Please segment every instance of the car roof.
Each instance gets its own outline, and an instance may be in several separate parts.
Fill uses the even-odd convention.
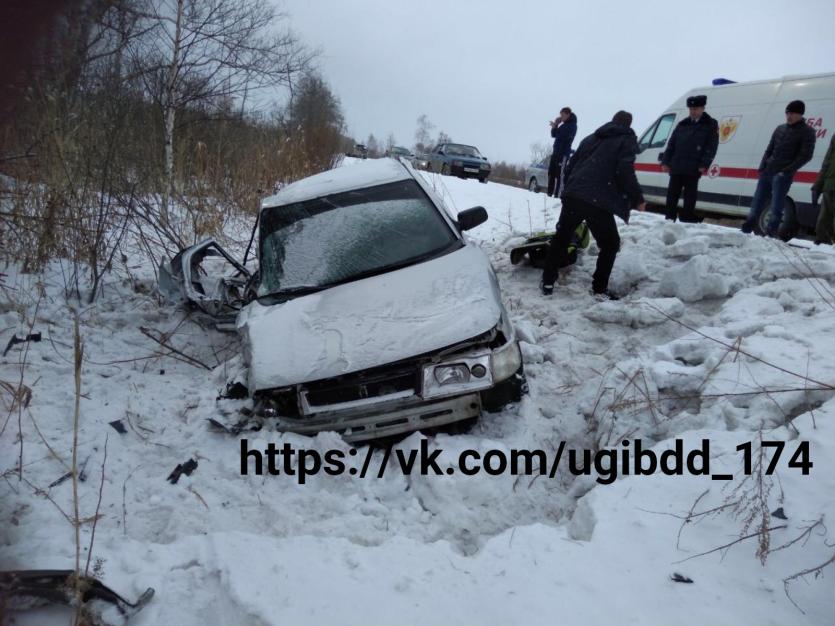
[[[286,186],[277,193],[262,200],[261,205],[262,209],[290,204],[342,192],[414,178],[410,170],[396,159],[369,159],[349,163],[344,165],[303,179]]]
[[[709,89],[736,87],[742,87],[750,85],[760,85],[764,84],[821,78],[835,78],[835,73],[829,71],[828,73],[808,74],[785,75],[781,77],[766,79],[762,79],[747,81],[733,81],[727,84],[719,85],[711,84],[689,90],[694,91]]]

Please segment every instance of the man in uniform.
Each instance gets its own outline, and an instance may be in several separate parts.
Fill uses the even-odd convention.
[[[697,188],[700,177],[706,173],[716,154],[719,138],[717,121],[705,112],[707,98],[704,94],[686,98],[690,116],[683,119],[675,128],[663,154],[662,163],[662,171],[670,174],[666,205],[666,219],[675,221],[677,217],[683,222],[696,222],[695,207],[697,196]],[[683,209],[678,213],[678,203],[683,190],[684,197]]]

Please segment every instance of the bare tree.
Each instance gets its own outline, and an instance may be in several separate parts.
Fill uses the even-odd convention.
[[[385,147],[387,153],[391,151],[397,144],[397,140],[392,132],[389,132],[386,140]]]
[[[178,114],[184,107],[202,105],[209,108],[238,101],[242,110],[253,91],[267,87],[283,86],[291,88],[297,75],[308,66],[314,54],[303,47],[294,34],[286,29],[278,32],[277,23],[284,20],[266,0],[148,0],[143,17],[153,28],[139,46],[133,47],[134,60],[147,66],[146,87],[159,106],[163,118],[164,154],[164,183],[161,207],[162,222],[168,222],[168,209],[174,183],[174,164],[176,121]]]
[[[530,145],[531,163],[533,164],[537,164],[548,159],[552,149],[547,143],[541,142],[535,142]]]
[[[415,133],[415,144],[414,148],[416,153],[422,153],[431,148],[432,138],[431,134],[435,127],[430,121],[426,114],[421,114],[417,119],[417,127]]]
[[[440,131],[437,138],[435,142],[436,146],[444,143],[448,143],[452,142],[452,138],[447,134],[443,131]]]
[[[381,156],[380,151],[380,146],[379,142],[372,132],[369,136],[366,142],[366,146],[368,151],[368,158],[377,158]]]
[[[287,110],[283,126],[285,138],[280,151],[280,168],[286,178],[291,180],[323,171],[332,168],[344,147],[344,119],[339,101],[327,84],[320,76],[310,73],[302,77],[297,87],[295,95]]]

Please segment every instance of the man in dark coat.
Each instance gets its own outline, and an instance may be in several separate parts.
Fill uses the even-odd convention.
[[[717,121],[704,112],[708,97],[702,95],[687,97],[689,116],[682,120],[676,127],[663,154],[662,171],[670,173],[670,178],[667,192],[666,219],[676,221],[679,199],[683,189],[684,195],[683,209],[678,217],[683,222],[696,222],[695,209],[698,182],[701,176],[706,173],[716,154],[719,138]]]
[[[780,231],[785,201],[795,173],[804,165],[812,159],[816,138],[815,130],[808,126],[803,116],[805,112],[805,103],[797,99],[789,103],[785,111],[787,123],[776,128],[766,149],[758,169],[759,177],[749,214],[741,229],[745,233],[751,233],[771,196],[771,211],[765,235],[786,240],[791,236],[786,230]]]
[[[560,196],[561,173],[569,156],[577,128],[577,117],[568,106],[561,109],[559,117],[549,123],[551,127],[551,135],[554,139],[553,148],[548,170],[548,177],[547,196]]]
[[[559,268],[567,265],[565,257],[572,233],[581,222],[585,221],[596,241],[599,251],[592,286],[593,293],[617,300],[608,290],[608,282],[620,244],[615,215],[627,223],[632,206],[645,211],[645,202],[635,174],[634,165],[637,152],[637,137],[631,129],[632,115],[620,110],[609,123],[605,124],[583,140],[566,167],[562,200],[562,207],[556,232],[552,240],[542,277],[541,288],[544,295],[552,295]]]

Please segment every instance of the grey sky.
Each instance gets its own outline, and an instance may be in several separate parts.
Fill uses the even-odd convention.
[[[571,106],[579,118],[578,139],[591,132],[621,107],[635,114],[634,128],[638,134],[683,92],[720,76],[739,81],[772,78],[786,75],[835,71],[835,3],[830,0],[734,0],[697,2],[594,0],[557,1],[553,0],[276,0],[304,41],[323,50],[318,67],[341,100],[350,134],[362,141],[372,132],[383,141],[391,131],[401,145],[412,146],[417,117],[423,113],[456,141],[477,145],[489,159],[528,162],[531,142],[550,142],[548,123],[563,105]]]

